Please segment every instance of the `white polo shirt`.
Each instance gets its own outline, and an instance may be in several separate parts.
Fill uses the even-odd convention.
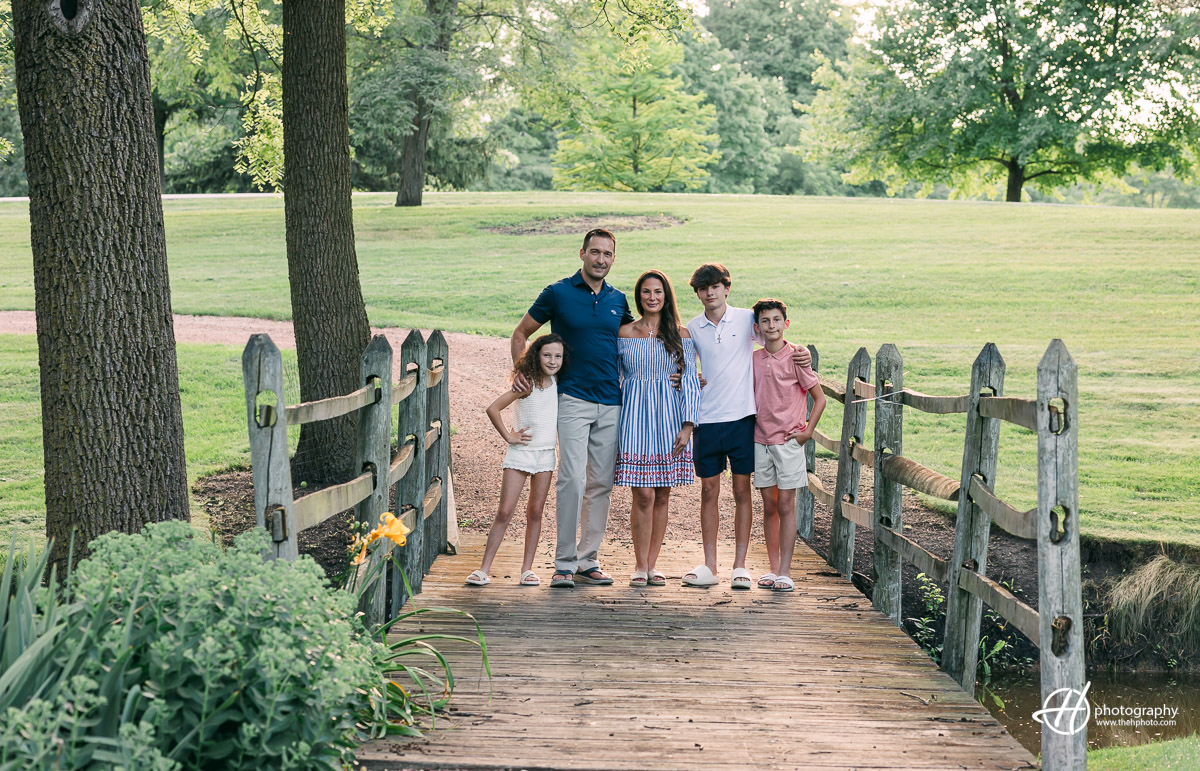
[[[727,306],[724,316],[715,325],[703,313],[690,321],[687,327],[699,355],[703,375],[707,382],[703,389],[699,417],[700,425],[738,420],[756,412],[753,385],[752,355],[755,341],[753,310]]]

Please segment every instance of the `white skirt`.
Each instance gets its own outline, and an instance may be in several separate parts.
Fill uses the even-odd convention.
[[[532,449],[524,445],[509,445],[502,467],[506,469],[512,469],[531,474],[553,471],[556,465],[556,456],[554,448]]]

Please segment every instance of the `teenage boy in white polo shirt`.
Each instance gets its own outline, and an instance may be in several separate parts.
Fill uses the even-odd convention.
[[[693,435],[694,460],[697,476],[701,478],[701,526],[704,562],[682,577],[684,585],[711,586],[718,583],[716,549],[720,479],[728,461],[733,478],[735,551],[731,586],[735,589],[749,589],[753,582],[745,566],[752,521],[751,473],[754,469],[754,447],[755,407],[753,383],[752,354],[755,341],[754,316],[752,310],[728,306],[727,301],[731,286],[730,272],[720,263],[710,263],[697,268],[689,282],[705,310],[686,325],[699,355],[703,377],[707,381],[703,391],[698,424]],[[811,354],[801,345],[793,356],[799,366],[811,366]]]

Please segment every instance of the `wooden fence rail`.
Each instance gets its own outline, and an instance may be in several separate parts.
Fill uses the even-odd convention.
[[[377,526],[388,507],[391,488],[396,487],[393,511],[410,530],[406,544],[396,555],[400,568],[388,565],[363,602],[368,624],[383,621],[398,612],[406,600],[405,583],[397,571],[402,569],[415,593],[437,556],[447,548],[448,517],[449,415],[448,347],[442,332],[434,330],[427,341],[413,329],[400,348],[404,377],[392,383],[393,349],[383,335],[374,336],[365,350],[361,366],[362,387],[346,395],[285,407],[282,356],[268,335],[252,335],[242,355],[257,523],[271,532],[273,547],[269,557],[294,561],[298,555],[298,534],[345,510],[354,509],[356,521],[367,530]],[[294,499],[287,436],[288,427],[352,414],[358,415],[358,437],[355,466],[362,473],[350,480]],[[390,540],[359,571],[364,576],[393,553]],[[396,456],[392,457],[392,408],[399,404]]]
[[[811,459],[817,444],[839,454],[836,491],[827,492],[810,468],[808,491],[797,500],[799,535],[811,536],[813,500],[832,509],[828,563],[848,578],[852,570],[855,527],[873,531],[875,579],[872,603],[901,627],[901,565],[907,560],[935,580],[948,583],[945,636],[941,666],[969,692],[974,691],[983,603],[1005,618],[1039,647],[1043,701],[1063,689],[1084,690],[1084,661],[1078,520],[1077,372],[1063,341],[1053,340],[1038,367],[1036,399],[1004,396],[1005,363],[994,345],[986,344],[974,363],[969,391],[964,395],[932,396],[904,388],[902,357],[894,345],[886,344],[877,352],[874,382],[870,379],[871,361],[864,348],[849,363],[845,388],[822,379],[821,387],[829,397],[845,404],[840,442],[817,431],[806,449]],[[907,407],[934,414],[966,414],[963,460],[957,482],[903,455],[903,409]],[[1000,425],[1003,421],[1036,432],[1038,439],[1038,500],[1036,508],[1024,512],[995,496]],[[1039,599],[1037,612],[986,574],[989,530],[993,523],[1015,536],[1037,542]],[[953,555],[948,559],[939,558],[903,535],[901,488],[905,487],[958,504]],[[1042,732],[1042,766],[1048,770],[1085,767],[1086,729],[1070,736],[1045,728]],[[874,466],[874,507],[870,510],[856,504],[860,465]],[[874,450],[863,445],[867,403],[874,404]]]

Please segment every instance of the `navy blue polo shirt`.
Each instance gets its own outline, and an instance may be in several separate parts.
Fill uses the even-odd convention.
[[[598,293],[594,293],[578,270],[574,275],[547,286],[528,310],[529,316],[541,325],[550,320],[552,332],[561,336],[569,349],[569,361],[558,377],[557,385],[558,391],[589,402],[607,405],[619,405],[621,401],[618,364],[618,330],[620,325],[634,321],[625,295],[605,281]]]

